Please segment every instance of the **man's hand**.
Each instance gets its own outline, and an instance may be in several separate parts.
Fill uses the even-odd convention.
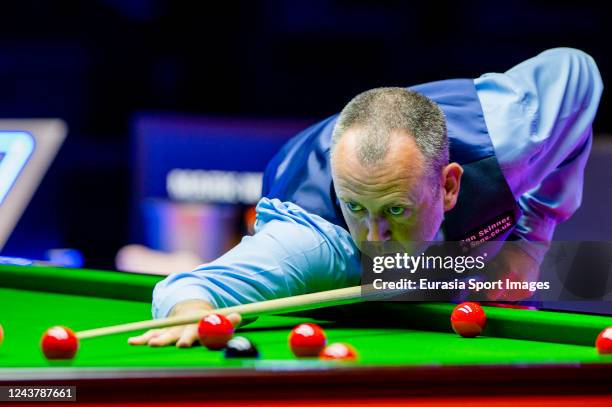
[[[191,347],[198,339],[198,328],[197,323],[167,328],[150,330],[141,335],[129,338],[127,342],[131,345],[148,345],[154,347],[166,346],[176,344],[177,347]],[[189,300],[177,304],[171,311],[169,316],[174,316],[190,314],[199,311],[205,311],[215,309],[209,303],[199,300]],[[234,313],[227,316],[235,327],[240,324],[241,318],[239,314]]]
[[[517,244],[510,243],[505,245],[492,262],[498,278],[504,281],[507,279],[513,282],[538,282],[540,274],[540,264]],[[528,300],[535,293],[528,290],[516,289],[501,289],[497,290],[490,290],[486,293],[489,301],[517,301]],[[548,244],[541,242],[522,242],[525,244],[530,244],[545,253],[548,248]]]

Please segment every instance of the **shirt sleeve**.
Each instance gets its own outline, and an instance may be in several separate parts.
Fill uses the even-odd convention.
[[[218,308],[350,286],[360,284],[360,260],[357,248],[346,230],[304,210],[295,204],[274,199],[262,198],[257,205],[257,217],[254,236],[245,236],[238,245],[217,260],[204,264],[193,271],[173,274],[157,284],[154,290],[152,312],[155,318],[165,317],[178,302],[193,299],[201,299]]]
[[[589,154],[592,140],[592,125],[598,106],[603,86],[596,64],[588,54],[578,50],[567,48],[558,48],[546,51],[516,66],[504,73],[489,73],[475,80],[475,84],[489,131],[501,169],[523,212],[514,234],[521,239],[533,241],[551,241],[556,225],[568,219],[580,205],[582,196],[584,168]]]

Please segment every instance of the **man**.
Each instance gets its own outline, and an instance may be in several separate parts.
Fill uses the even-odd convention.
[[[271,162],[264,177],[264,196],[257,206],[256,232],[219,259],[190,272],[173,274],[155,287],[153,313],[156,318],[202,310],[360,284],[359,249],[365,241],[466,240],[475,235],[500,240],[551,241],[555,226],[569,217],[580,205],[584,166],[591,147],[591,130],[603,84],[593,59],[579,50],[554,48],[526,61],[503,74],[487,74],[475,80],[451,80],[417,86],[411,90],[400,88],[377,88],[356,96],[339,114],[304,131],[289,142]],[[134,344],[191,346],[197,338],[195,325],[148,332],[129,341]],[[544,252],[528,246],[525,250],[513,247],[498,256],[507,273],[536,273]],[[503,225],[499,234],[490,236],[491,225]],[[499,291],[491,299],[508,299]],[[239,323],[239,315],[231,315],[232,322]]]

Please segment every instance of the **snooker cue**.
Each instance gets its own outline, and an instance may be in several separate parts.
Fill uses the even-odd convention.
[[[225,315],[237,313],[246,318],[269,314],[294,312],[322,308],[337,305],[343,305],[362,301],[365,297],[361,290],[371,286],[364,285],[306,294],[222,308],[203,311],[191,314],[170,317],[159,319],[142,321],[81,331],[76,333],[77,338],[81,339],[97,337],[133,331],[160,328],[196,323],[206,315],[215,313]]]

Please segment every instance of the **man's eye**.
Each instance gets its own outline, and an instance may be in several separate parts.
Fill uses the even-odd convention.
[[[357,212],[362,210],[363,208],[362,206],[353,202],[346,202],[346,205],[349,210],[353,212]]]
[[[405,212],[405,208],[400,206],[392,206],[387,209],[388,213],[393,216],[397,216],[401,215]]]

